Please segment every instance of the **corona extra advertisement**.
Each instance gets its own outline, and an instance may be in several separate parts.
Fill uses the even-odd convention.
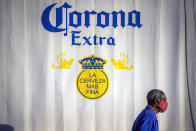
[[[196,89],[195,75],[196,69],[196,4],[195,0],[0,0],[0,131],[196,131]]]

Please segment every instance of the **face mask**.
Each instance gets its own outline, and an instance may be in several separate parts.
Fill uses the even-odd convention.
[[[166,111],[168,106],[168,102],[166,101],[160,101],[158,105],[158,106],[164,113]]]

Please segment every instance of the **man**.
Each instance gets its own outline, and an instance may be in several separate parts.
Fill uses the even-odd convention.
[[[157,115],[160,111],[162,113],[167,110],[168,104],[167,99],[165,93],[163,91],[156,89],[152,89],[154,90],[149,91],[147,95],[147,100],[148,104],[143,111],[139,114],[134,123],[132,129],[132,131],[158,131],[158,124]]]

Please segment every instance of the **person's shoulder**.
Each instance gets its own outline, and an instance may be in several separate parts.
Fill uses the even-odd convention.
[[[145,119],[156,120],[157,120],[156,115],[150,111],[148,110],[144,110],[144,113],[143,111]]]
[[[137,119],[141,121],[152,121],[156,120],[156,115],[151,112],[151,111],[145,109],[143,110],[142,111],[138,116]]]

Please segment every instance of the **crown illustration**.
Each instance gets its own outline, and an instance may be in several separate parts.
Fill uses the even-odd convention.
[[[65,52],[62,53],[60,53],[60,56],[58,53],[56,60],[57,64],[58,62],[58,66],[55,66],[54,62],[53,64],[52,62],[52,68],[56,69],[60,68],[61,69],[70,69],[72,64],[74,60],[72,57],[70,60],[66,60],[65,57]]]
[[[129,69],[130,70],[134,68],[134,66],[132,63],[128,68],[129,59],[127,55],[124,54],[126,53],[120,53],[121,58],[120,58],[117,62],[116,59],[112,58],[111,60],[113,64],[113,65],[115,68],[116,69]]]
[[[95,57],[93,53],[91,56],[83,58],[84,59],[79,60],[79,62],[82,66],[82,69],[103,69],[104,64],[105,64],[108,62],[102,58],[96,56]]]

